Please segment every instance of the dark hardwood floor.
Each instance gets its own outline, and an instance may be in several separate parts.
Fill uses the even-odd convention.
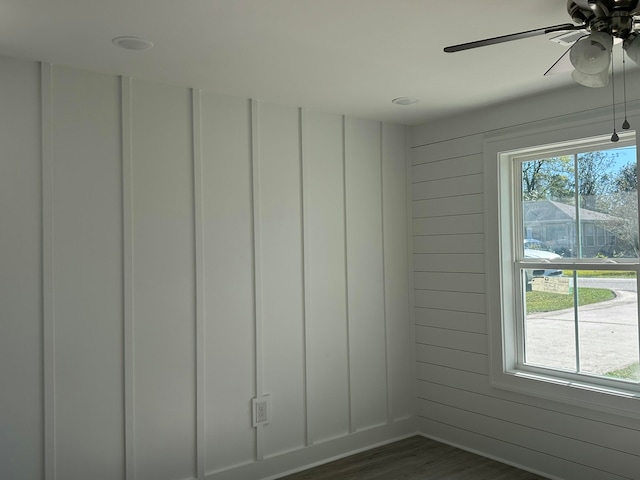
[[[371,480],[534,480],[544,480],[544,478],[486,458],[419,436],[415,436],[345,458],[301,472],[283,477],[281,480],[350,480],[354,479]]]

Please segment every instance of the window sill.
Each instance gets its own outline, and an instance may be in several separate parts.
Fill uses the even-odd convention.
[[[571,379],[566,379],[551,375],[514,369],[514,370],[496,373],[492,371],[491,382],[493,387],[563,403],[596,410],[611,414],[618,415],[640,420],[640,392],[606,386],[602,386]]]

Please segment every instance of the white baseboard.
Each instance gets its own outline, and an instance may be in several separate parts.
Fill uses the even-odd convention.
[[[477,455],[494,460],[499,462],[546,478],[550,480],[565,480],[559,477],[554,476],[546,472],[535,469],[525,465],[519,464],[496,455],[491,454],[487,452],[469,447],[455,442],[453,442],[441,437],[427,434],[423,432],[419,432],[419,435],[424,437]]]
[[[415,418],[411,417],[388,424],[381,425],[323,442],[226,470],[207,474],[204,480],[272,480],[316,466],[320,465],[382,445],[413,436],[417,434]]]

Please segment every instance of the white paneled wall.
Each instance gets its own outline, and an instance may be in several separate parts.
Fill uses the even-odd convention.
[[[200,101],[201,119],[202,173],[201,177],[202,247],[204,319],[205,411],[204,426],[206,434],[205,471],[212,471],[249,462],[255,458],[256,443],[254,430],[249,421],[251,408],[248,399],[256,395],[255,374],[256,364],[254,322],[254,303],[251,299],[254,286],[253,267],[251,157],[251,128],[250,101],[204,93]],[[234,375],[229,375],[229,369],[232,364]]]
[[[132,365],[134,384],[133,389],[135,469],[137,479],[162,479],[189,478],[194,476],[195,435],[195,359],[195,270],[193,153],[190,90],[145,82],[133,82],[130,101],[131,123],[131,205],[126,205],[132,216],[131,248],[133,329],[132,336],[133,352]]]
[[[254,147],[254,174],[258,187],[254,190],[256,210],[255,228],[259,235],[259,251],[256,256],[258,289],[261,298],[257,306],[257,323],[262,341],[262,360],[257,367],[258,389],[272,397],[271,411],[274,419],[269,428],[264,427],[265,448],[264,456],[272,456],[305,445],[306,409],[304,377],[305,364],[303,280],[301,175],[299,110],[295,108],[272,105],[257,105],[254,111],[254,133],[258,143]]]
[[[345,124],[345,152],[346,230],[348,313],[349,362],[351,369],[351,384],[356,387],[352,389],[351,400],[352,408],[351,429],[355,430],[386,422],[388,418],[388,400],[386,395],[388,379],[386,359],[384,291],[383,266],[382,210],[380,125],[372,121],[346,119]],[[374,166],[371,162],[372,158],[377,159]],[[353,408],[362,404],[365,408]],[[372,209],[373,204],[379,207]]]
[[[410,379],[415,379],[415,370],[403,367],[408,363],[412,364],[412,350],[402,347],[413,340],[413,332],[408,325],[399,324],[392,319],[410,316],[408,263],[399,261],[396,255],[385,252],[402,252],[407,244],[408,216],[396,214],[407,204],[408,196],[407,189],[399,187],[408,180],[407,169],[395,160],[401,156],[407,147],[404,128],[397,125],[383,124],[381,136],[382,143],[382,186],[384,261],[384,271],[386,327],[388,400],[388,416],[396,420],[403,418],[413,407],[415,396],[414,382]],[[404,393],[391,395],[390,392],[400,392]]]
[[[25,479],[181,480],[190,478],[237,479],[265,478],[415,432],[408,273],[406,144],[404,127],[224,96],[208,92],[4,58],[0,62],[1,126],[0,233],[0,478]],[[252,427],[251,398],[269,394],[269,424]]]
[[[123,369],[123,333],[122,310],[123,301],[122,224],[122,168],[120,160],[120,136],[119,79],[69,69],[44,67],[51,84],[44,82],[43,88],[52,89],[47,105],[43,105],[44,122],[49,122],[51,135],[43,160],[49,164],[45,168],[53,175],[45,177],[45,210],[50,216],[49,247],[43,255],[53,272],[45,278],[44,287],[52,303],[45,304],[52,324],[51,341],[53,346],[44,364],[52,367],[53,395],[48,399],[53,403],[55,460],[58,478],[72,478],[79,470],[96,479],[116,478],[123,474],[122,423],[124,387],[121,376]],[[100,435],[85,436],[86,431],[99,431]],[[54,118],[64,118],[65,122],[55,122]]]
[[[500,128],[567,113],[568,105],[584,105],[585,89],[525,100],[460,118],[415,128],[413,133],[412,164],[414,307],[420,432],[425,435],[557,478],[568,479],[640,479],[640,424],[635,420],[493,388],[489,378],[489,346],[487,328],[485,268],[497,258],[485,258],[484,197],[485,193],[483,183],[483,138],[485,130],[494,133]],[[573,102],[567,100],[571,95],[582,100]]]
[[[319,442],[348,434],[350,430],[350,369],[343,368],[349,361],[347,310],[344,172],[343,152],[344,144],[343,117],[313,112],[303,112],[303,160],[305,284],[306,358],[308,373],[307,380],[309,387],[307,395],[308,413],[308,441]]]
[[[0,115],[0,142],[2,146],[0,169],[0,352],[2,356],[0,363],[0,465],[2,478],[41,479],[44,473],[43,454],[44,423],[43,354],[42,232],[42,180],[39,64],[24,62],[11,62],[9,67],[0,68],[0,102],[6,115]]]

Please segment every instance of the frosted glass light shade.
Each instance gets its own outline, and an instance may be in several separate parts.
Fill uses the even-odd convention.
[[[608,70],[610,62],[613,39],[611,35],[601,32],[594,32],[587,37],[579,41],[571,48],[570,55],[571,62],[575,69],[585,74],[597,74]]]
[[[587,74],[583,73],[578,70],[574,70],[571,75],[574,81],[584,86],[595,88],[602,87],[606,86],[609,82],[609,73],[608,69],[602,72],[594,74]]]
[[[626,52],[627,56],[635,63],[640,65],[640,36],[634,33],[630,35],[628,39],[624,41],[623,47]]]

